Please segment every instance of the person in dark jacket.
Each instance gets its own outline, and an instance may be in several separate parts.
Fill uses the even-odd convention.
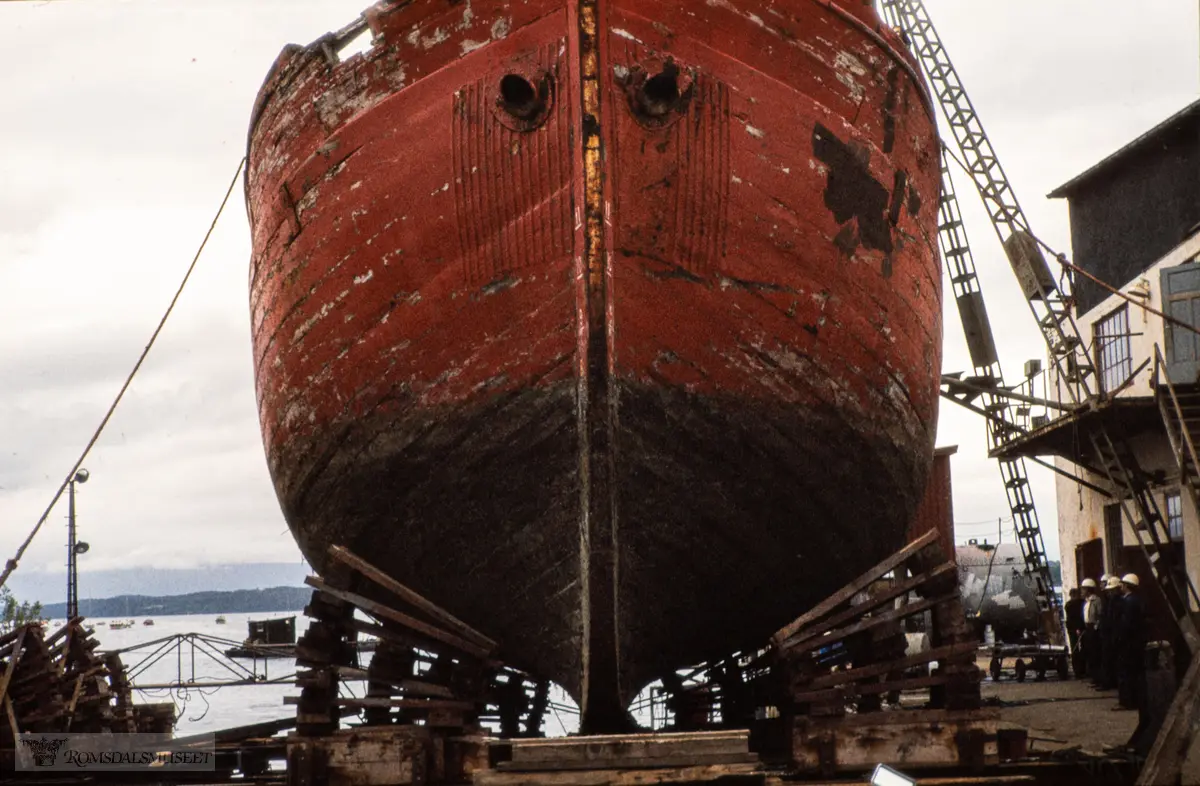
[[[1086,677],[1086,663],[1080,646],[1081,638],[1084,628],[1083,613],[1084,601],[1081,597],[1081,589],[1070,589],[1069,598],[1064,605],[1066,628],[1070,650],[1073,670],[1076,678]]]
[[[1136,574],[1125,574],[1120,581],[1120,598],[1116,604],[1118,608],[1114,634],[1114,640],[1118,674],[1119,706],[1114,710],[1137,710],[1141,708],[1144,698],[1146,632],[1147,628],[1145,603],[1138,589],[1139,580]]]
[[[1096,680],[1096,687],[1101,690],[1112,690],[1118,688],[1118,675],[1119,669],[1117,645],[1115,641],[1118,623],[1117,618],[1120,606],[1121,590],[1121,580],[1115,576],[1110,576],[1104,587],[1105,596],[1100,628],[1101,666],[1100,672]]]

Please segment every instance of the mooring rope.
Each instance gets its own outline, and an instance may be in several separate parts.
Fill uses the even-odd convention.
[[[66,489],[98,440],[137,373],[151,350],[180,297],[223,212],[246,163],[246,159],[242,157],[222,201],[180,284],[163,315],[136,363],[124,382],[99,425],[32,530],[11,559],[7,561],[0,577],[0,587],[3,587]]]

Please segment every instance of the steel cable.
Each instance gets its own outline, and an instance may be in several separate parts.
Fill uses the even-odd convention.
[[[180,284],[163,315],[136,363],[128,375],[99,425],[32,530],[11,559],[7,561],[0,577],[0,587],[3,587],[66,489],[98,440],[149,353],[171,314],[195,268],[197,263],[219,220],[247,161],[242,157],[222,201]]]

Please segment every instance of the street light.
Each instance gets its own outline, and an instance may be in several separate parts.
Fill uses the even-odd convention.
[[[90,476],[89,472],[81,467],[75,474],[68,485],[69,495],[68,528],[68,574],[67,597],[67,620],[73,619],[78,616],[78,595],[77,556],[86,553],[90,547],[88,543],[76,540],[75,489],[76,482],[80,484],[87,482]]]

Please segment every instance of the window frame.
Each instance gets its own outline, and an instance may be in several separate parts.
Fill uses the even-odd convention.
[[[1180,488],[1166,492],[1164,501],[1165,503],[1166,521],[1170,542],[1184,542],[1182,496]]]
[[[1132,337],[1128,304],[1123,304],[1094,322],[1092,327],[1097,377],[1100,382],[1102,392],[1111,393],[1121,387],[1133,374]],[[1118,329],[1112,332],[1108,330],[1114,325]]]

